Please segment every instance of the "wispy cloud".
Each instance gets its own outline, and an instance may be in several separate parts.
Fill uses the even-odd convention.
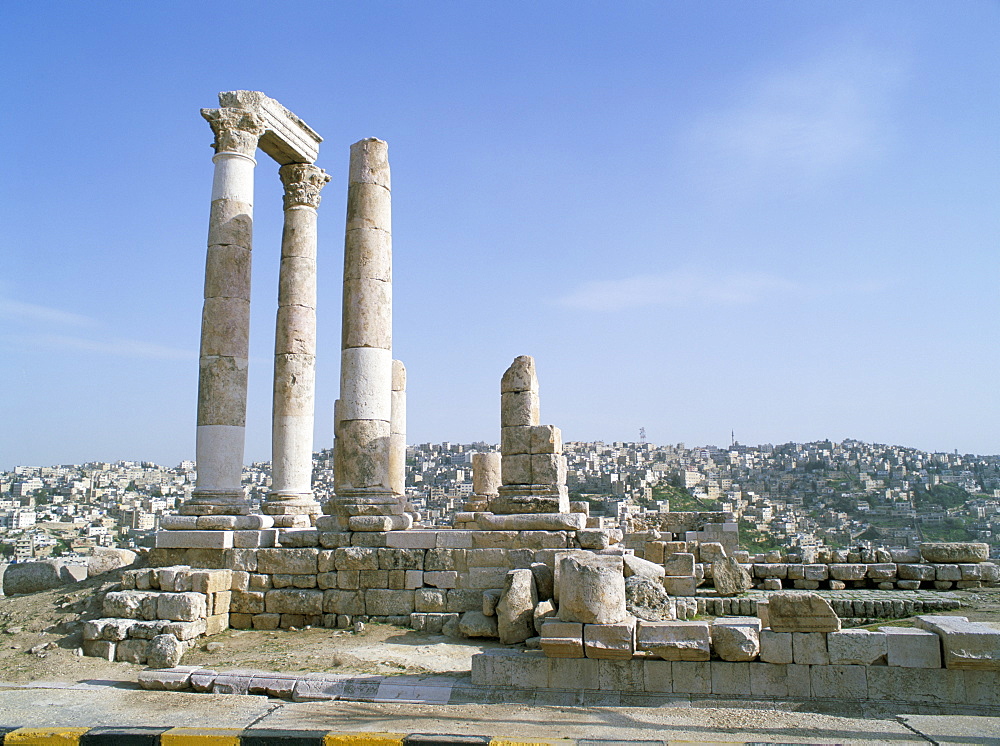
[[[37,322],[77,327],[93,327],[98,325],[96,321],[83,315],[45,306],[17,301],[0,297],[0,318],[16,321]]]
[[[55,334],[44,334],[30,337],[30,342],[35,346],[53,349],[76,350],[86,352],[95,352],[114,356],[150,359],[192,359],[196,357],[194,351],[179,349],[133,340],[118,338],[89,339]]]
[[[190,359],[195,356],[193,351],[173,348],[148,342],[123,338],[107,333],[101,322],[81,314],[41,305],[23,302],[0,297],[0,319],[6,320],[7,334],[0,338],[0,342],[12,349],[30,348],[52,350],[70,350],[144,359]],[[67,328],[76,333],[66,334]]]
[[[557,300],[558,304],[567,307],[595,311],[615,311],[630,308],[658,306],[681,306],[716,305],[737,306],[781,299],[805,299],[841,293],[868,293],[880,289],[871,283],[843,285],[828,283],[802,283],[766,273],[755,272],[724,274],[686,270],[652,275],[641,275],[623,279],[586,282],[573,291]]]
[[[705,114],[694,126],[690,138],[694,153],[714,183],[739,188],[769,187],[801,189],[841,172],[846,167],[877,154],[888,134],[888,103],[903,77],[903,65],[900,59],[884,51],[849,46],[802,61],[796,68],[763,73],[750,79],[729,105]]]

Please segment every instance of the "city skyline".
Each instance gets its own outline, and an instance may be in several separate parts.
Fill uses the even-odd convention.
[[[225,24],[191,24],[200,6],[185,2],[154,8],[18,6],[7,10],[1,37],[11,112],[0,124],[9,177],[0,184],[0,371],[0,467],[128,459],[175,463],[194,457],[198,337],[211,168],[211,133],[197,113],[223,90],[260,89],[288,106],[325,137],[317,163],[333,177],[321,204],[316,450],[330,447],[339,369],[340,284],[348,145],[368,135],[387,139],[393,173],[395,270],[394,355],[408,365],[408,443],[495,441],[499,438],[499,378],[516,354],[536,358],[545,420],[560,427],[567,441],[635,441],[644,426],[651,442],[726,445],[731,435],[748,444],[854,439],[942,452],[1000,454],[995,374],[1000,358],[988,322],[1000,312],[997,197],[997,60],[993,47],[1000,15],[991,3],[800,4],[605,7],[556,3],[524,13],[513,7],[368,4],[368,14],[309,1],[283,10],[289,32],[276,33],[263,4],[224,14]],[[279,180],[263,166],[256,185],[254,291],[246,462],[269,460],[272,346],[281,212]]]

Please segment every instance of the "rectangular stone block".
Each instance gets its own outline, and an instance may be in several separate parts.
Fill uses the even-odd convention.
[[[894,580],[897,575],[897,565],[894,563],[873,563],[867,565],[867,570],[866,574],[867,578],[878,581]]]
[[[386,539],[387,547],[391,548],[412,549],[432,549],[437,546],[437,536],[438,532],[434,530],[407,530],[403,531],[393,531],[388,533]]]
[[[339,570],[337,573],[337,584],[338,588],[346,590],[355,590],[360,588],[360,570]]]
[[[818,632],[792,632],[792,641],[793,663],[803,665],[829,665],[829,658],[826,641],[827,633]]]
[[[915,623],[918,628],[935,633],[941,638],[944,667],[952,669],[1000,670],[1000,628],[981,622],[970,622],[966,617],[929,615],[916,617]]]
[[[521,484],[526,485],[533,484],[532,479],[532,463],[530,454],[513,454],[504,456],[501,462],[501,476],[502,484],[507,485],[516,485]]]
[[[768,663],[754,662],[749,665],[749,679],[750,685],[749,694],[756,697],[765,697],[784,698],[789,695],[786,672],[787,666]]]
[[[238,530],[233,532],[233,548],[265,548],[274,547],[277,542],[277,535],[278,531],[275,529],[264,529],[260,530]]]
[[[473,547],[472,531],[448,530],[442,530],[437,533],[437,548],[467,549]]]
[[[234,591],[232,594],[230,610],[233,613],[252,614],[263,613],[265,609],[265,599],[264,592],[258,591],[252,591],[246,592]]]
[[[811,581],[824,581],[828,579],[829,575],[828,565],[822,564],[807,564],[802,566],[803,568],[803,579]]]
[[[937,634],[921,629],[898,627],[881,627],[879,631],[886,633],[887,647],[887,662],[889,667],[918,668],[941,668],[941,641]]]
[[[531,470],[532,484],[557,485],[564,485],[566,481],[566,459],[564,455],[548,453],[550,454],[532,454],[531,459]]]
[[[414,612],[414,590],[397,590],[369,589],[365,592],[366,614],[374,616],[384,616],[407,615]]]
[[[470,589],[482,589],[503,588],[508,568],[504,567],[469,567],[468,572],[458,577],[459,586]]]
[[[913,702],[931,703],[941,705],[966,703],[966,681],[964,675],[968,672],[938,668],[907,668],[890,665],[886,667],[873,666],[866,669],[869,700],[882,701]]]
[[[638,650],[650,653],[664,660],[679,661],[708,661],[711,655],[709,625],[705,622],[684,621],[649,622],[639,620],[636,632],[636,646]]]
[[[276,589],[265,592],[265,609],[268,614],[291,614],[314,615],[323,614],[324,591],[305,589]]]
[[[694,555],[691,553],[673,553],[662,560],[664,568],[665,574],[669,576],[693,576],[695,569]]]
[[[935,568],[935,580],[940,581],[949,581],[953,582],[962,580],[962,574],[958,564],[938,564]]]
[[[379,570],[378,548],[369,547],[356,547],[352,546],[337,548],[334,552],[334,564],[337,570]]]
[[[682,694],[712,694],[712,676],[711,663],[707,661],[671,661],[673,693]]]
[[[598,663],[598,688],[603,691],[626,692],[644,692],[644,661],[640,659],[600,659]]]
[[[450,589],[448,592],[448,612],[457,613],[482,609],[482,591],[474,589]]]
[[[388,588],[392,587],[389,579],[390,571],[386,570],[358,570],[358,587],[362,589],[375,588]],[[400,577],[399,589],[402,589],[402,577]],[[342,571],[346,573],[351,571]]]
[[[472,683],[477,686],[499,686],[523,688],[547,688],[549,680],[550,660],[539,651],[516,651],[503,650],[473,655],[471,677]]]
[[[971,706],[980,706],[995,707],[1000,706],[1000,672],[985,670],[968,670],[964,670],[965,703]]]
[[[444,589],[432,588],[416,588],[414,596],[414,607],[416,612],[444,613],[447,609],[447,593]]]
[[[564,689],[573,691],[586,690],[595,690],[599,688],[599,661],[581,657],[571,658],[558,657],[550,658],[549,669],[549,687],[556,689]]]
[[[886,634],[880,631],[852,630],[833,632],[827,634],[827,647],[831,665],[859,665],[864,666],[885,664],[888,650],[887,645]]]
[[[379,569],[392,570],[424,570],[424,549],[405,549],[383,548],[378,550],[378,557]]]
[[[540,634],[540,647],[547,657],[554,658],[579,658],[584,657],[584,646],[583,641],[584,625],[580,623],[553,621],[543,622]]]
[[[712,693],[716,695],[747,696],[750,692],[750,662],[735,662],[711,661]]]
[[[324,591],[323,600],[323,611],[326,613],[352,616],[365,614],[365,605],[364,592],[359,590],[331,590]]]
[[[501,427],[501,452],[504,458],[517,455],[529,455],[531,452],[531,435],[532,427],[527,425],[521,425],[517,426]]]
[[[424,571],[423,578],[425,584],[438,588],[445,589],[455,588],[458,584],[458,573],[454,571]]]
[[[530,428],[530,451],[532,455],[536,455],[561,454],[563,450],[563,444],[561,431],[558,427],[551,425],[535,425]]]
[[[161,593],[158,598],[157,609],[157,617],[174,621],[193,621],[207,616],[207,608],[206,597],[202,593],[186,592],[184,593]]]
[[[583,632],[584,644],[584,653],[587,658],[620,660],[631,659],[635,651],[635,632],[636,622],[635,618],[630,618],[625,621],[614,624],[585,624]]]
[[[685,577],[665,576],[659,579],[668,595],[679,597],[686,597],[695,596],[697,592],[697,578],[694,576]]]
[[[318,549],[311,547],[306,548],[267,548],[257,550],[257,572],[271,574],[316,574],[318,570]]]
[[[193,531],[157,531],[155,543],[156,548],[196,548],[227,549],[233,547],[233,531],[201,531],[195,530]]]
[[[199,570],[191,571],[189,575],[190,581],[190,590],[195,592],[204,593],[212,593],[230,590],[232,582],[232,571],[227,569],[216,569],[214,570]]]
[[[811,679],[811,696],[815,698],[830,698],[856,700],[866,700],[868,696],[866,673],[869,667],[861,665],[818,665],[810,667]]]
[[[904,580],[933,581],[935,578],[935,569],[933,565],[919,564],[897,564],[897,572],[898,578]]]

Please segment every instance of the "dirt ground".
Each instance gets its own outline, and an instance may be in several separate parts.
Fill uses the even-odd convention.
[[[463,674],[470,670],[471,656],[485,649],[503,647],[497,640],[457,640],[382,624],[367,624],[362,632],[309,628],[293,631],[248,631],[232,630],[202,641],[185,655],[182,664],[217,669],[245,668],[289,672],[329,672],[349,674]],[[73,585],[29,595],[0,597],[0,683],[25,683],[42,681],[135,680],[143,666],[81,656],[83,620],[100,617],[100,600],[104,593],[118,586],[118,573],[113,572]],[[966,616],[971,620],[1000,623],[1000,587],[959,592],[965,606],[948,614]]]

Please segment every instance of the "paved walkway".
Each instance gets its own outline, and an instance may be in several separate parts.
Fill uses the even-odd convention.
[[[292,703],[261,696],[142,691],[131,682],[95,681],[71,683],[55,682],[0,688],[0,726],[76,729],[63,743],[115,743],[92,735],[79,740],[90,728],[208,728],[233,730],[218,733],[218,743],[278,743],[276,731],[305,731],[287,745],[315,743],[326,733],[354,734],[329,743],[402,745],[449,743],[541,743],[568,738],[571,746],[608,746],[612,743],[678,744],[683,743],[758,744],[925,744],[929,743],[1000,744],[1000,718],[988,717],[847,711],[841,708],[822,713],[746,706],[725,707],[719,702],[672,703],[655,707],[547,706],[508,704],[438,704],[409,701],[376,702],[334,701]],[[165,735],[148,734],[147,743],[184,743],[182,731],[166,731]],[[16,731],[9,742],[32,743],[56,742],[19,738]],[[433,734],[432,738],[402,738],[406,734]],[[374,738],[369,734],[397,734],[388,738]],[[266,730],[274,735],[262,740]],[[457,741],[444,736],[462,736]]]

